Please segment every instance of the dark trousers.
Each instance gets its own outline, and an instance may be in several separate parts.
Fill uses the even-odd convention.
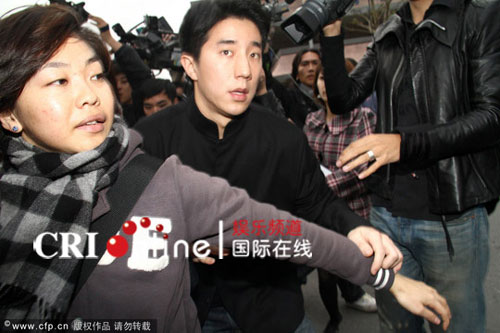
[[[333,328],[337,329],[342,320],[342,316],[339,310],[338,301],[338,297],[337,284],[340,289],[342,296],[346,302],[354,302],[364,295],[364,290],[359,286],[353,284],[348,281],[321,269],[318,269],[319,292],[324,305],[330,316],[330,324]]]

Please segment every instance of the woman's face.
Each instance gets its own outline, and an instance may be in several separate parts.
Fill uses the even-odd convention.
[[[28,142],[46,151],[70,153],[76,153],[93,149],[102,143],[108,135],[113,121],[114,99],[110,84],[104,76],[103,71],[103,65],[93,50],[84,42],[75,38],[69,38],[49,60],[26,84],[20,96],[17,100],[14,109],[0,116],[4,128],[12,131],[13,126],[17,127],[23,138]]]
[[[317,82],[316,82],[318,89],[319,94],[319,98],[325,102],[326,104],[327,100],[326,87],[325,85],[323,71],[321,71],[318,75]]]

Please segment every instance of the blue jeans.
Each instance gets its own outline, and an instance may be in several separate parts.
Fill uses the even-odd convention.
[[[372,225],[388,235],[400,249],[404,256],[403,265],[400,273],[413,279],[423,281],[437,290],[440,294],[446,298],[451,310],[452,316],[448,332],[485,332],[485,304],[483,286],[487,271],[489,256],[488,238],[489,228],[486,210],[482,207],[478,207],[468,210],[458,218],[446,223],[451,239],[455,254],[451,263],[447,247],[444,229],[440,222],[395,217],[383,207],[372,207],[370,218]],[[423,332],[423,319],[413,315],[399,306],[391,294],[386,291],[376,293],[381,332]],[[430,324],[432,332],[442,332],[442,327]]]

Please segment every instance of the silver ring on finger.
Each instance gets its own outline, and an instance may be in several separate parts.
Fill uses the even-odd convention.
[[[376,160],[376,158],[374,152],[371,150],[367,151],[367,153],[369,158],[369,162],[372,162]]]

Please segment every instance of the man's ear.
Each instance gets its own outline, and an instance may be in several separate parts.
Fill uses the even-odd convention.
[[[185,72],[191,79],[191,80],[196,81],[198,80],[197,75],[197,66],[195,60],[193,56],[187,53],[182,53],[181,56],[180,60]]]
[[[11,132],[16,133],[20,133],[22,130],[22,126],[20,122],[19,122],[17,118],[11,110],[5,110],[7,111],[0,112],[0,124],[1,122],[3,128]]]

